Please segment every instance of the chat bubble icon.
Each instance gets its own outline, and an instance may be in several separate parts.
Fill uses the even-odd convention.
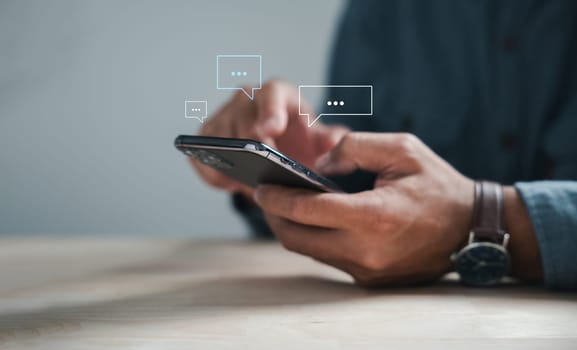
[[[207,101],[185,101],[185,119],[198,119],[202,124],[207,117]]]
[[[299,115],[306,116],[309,128],[323,116],[373,116],[373,85],[299,85]],[[321,103],[322,107],[321,113],[317,115],[311,114],[308,109],[304,108],[302,104],[313,99],[319,95],[324,96]]]
[[[254,97],[254,91],[262,88],[262,59],[261,55],[217,55],[217,89],[222,90],[241,90],[252,100]],[[248,89],[243,88],[245,86],[252,86]]]

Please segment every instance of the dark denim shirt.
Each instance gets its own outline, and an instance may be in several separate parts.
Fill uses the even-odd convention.
[[[404,131],[414,133],[438,154],[466,176],[475,179],[486,179],[516,185],[527,207],[539,242],[547,287],[558,289],[577,289],[577,162],[577,0],[453,0],[431,1],[407,0],[350,1],[343,16],[334,46],[328,84],[368,84],[374,86],[374,116],[323,116],[323,122],[345,124],[354,129],[375,132],[393,132]],[[360,173],[336,180],[350,192],[373,187],[371,174]],[[347,107],[355,110],[354,102]]]

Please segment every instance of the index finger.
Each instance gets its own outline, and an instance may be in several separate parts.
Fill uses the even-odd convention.
[[[343,256],[345,252],[342,233],[336,230],[309,226],[293,222],[284,218],[268,215],[266,215],[267,221],[273,230],[275,235],[287,250],[309,256],[324,262],[344,260]]]
[[[257,121],[257,132],[261,138],[280,136],[287,128],[289,115],[288,110],[294,108],[295,103],[298,107],[298,96],[292,87],[284,83],[276,81],[272,81],[264,84],[262,89],[255,98],[258,110]]]
[[[314,191],[273,185],[259,185],[254,193],[254,199],[265,212],[302,224],[328,228],[347,228],[354,224],[355,220],[353,213],[359,209],[356,204],[357,200],[355,196],[343,193],[322,193]]]

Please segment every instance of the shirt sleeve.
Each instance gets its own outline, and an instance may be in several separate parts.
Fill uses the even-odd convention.
[[[541,147],[551,167],[551,172],[548,176],[550,181],[522,182],[515,184],[523,199],[529,212],[533,226],[540,248],[546,286],[553,289],[564,290],[577,290],[577,180],[577,143],[575,143],[575,130],[577,130],[577,93],[566,104],[558,116],[552,120],[543,132]]]
[[[545,285],[549,288],[560,290],[577,290],[577,181],[536,181],[534,182],[519,182],[515,184],[528,210],[540,249],[544,274]]]

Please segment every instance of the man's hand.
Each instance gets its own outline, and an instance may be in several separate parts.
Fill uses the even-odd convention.
[[[350,133],[345,135],[335,149],[317,162],[318,169],[327,173],[347,173],[359,168],[375,172],[379,174],[373,190],[354,194],[334,193],[322,193],[271,185],[259,186],[255,192],[254,198],[266,213],[268,222],[275,234],[287,249],[310,256],[351,274],[358,283],[366,286],[390,284],[409,284],[437,279],[451,269],[450,255],[465,244],[472,219],[474,196],[473,181],[463,176],[434,153],[413,135],[403,134]]]
[[[408,284],[435,280],[451,270],[450,255],[465,245],[472,222],[474,199],[474,182],[460,174],[413,135],[402,134],[350,133],[345,135],[335,149],[317,161],[317,168],[326,173],[347,173],[359,168],[375,172],[378,176],[373,190],[354,194],[334,193],[321,193],[277,186],[260,186],[254,194],[255,200],[265,211],[269,225],[287,249],[307,255],[351,274],[360,285],[371,286],[394,284]],[[505,225],[511,236],[509,244],[512,276],[525,281],[535,282],[544,279],[538,245],[527,210],[515,188],[508,185],[505,189]]]
[[[292,86],[280,81],[269,81],[263,85],[262,89],[255,91],[254,100],[248,99],[244,93],[239,92],[213,116],[205,124],[199,134],[206,136],[255,139],[266,143],[309,167],[313,167],[317,158],[334,147],[347,130],[342,127],[331,127],[319,124],[315,127],[307,127],[307,118],[299,115],[299,106],[298,91]],[[251,191],[248,187],[223,175],[217,171],[191,158],[191,162],[205,181],[214,186],[232,192],[242,191],[246,193]],[[310,106],[301,100],[304,112],[314,114]]]

